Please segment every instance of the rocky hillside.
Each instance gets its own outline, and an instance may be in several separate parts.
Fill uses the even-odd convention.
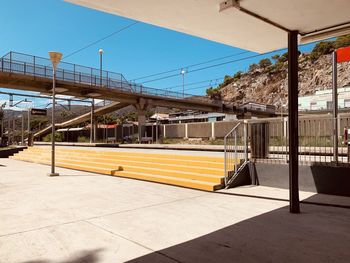
[[[269,59],[263,59],[257,64],[251,65],[247,73],[238,72],[233,77],[226,76],[224,82],[216,88],[211,88],[206,91],[209,97],[220,97],[225,100],[234,102],[237,106],[247,102],[252,101],[276,105],[278,108],[281,103],[285,104],[287,101],[287,60],[286,53],[281,56],[277,55],[273,57],[274,63]],[[317,45],[311,53],[300,54],[299,59],[299,75],[300,79],[299,96],[303,96],[313,94],[316,90],[329,89],[332,87],[332,62],[331,53],[334,49],[335,41],[328,41]],[[339,87],[350,85],[350,63],[342,63],[338,65],[338,79]],[[348,43],[342,43],[343,46]]]

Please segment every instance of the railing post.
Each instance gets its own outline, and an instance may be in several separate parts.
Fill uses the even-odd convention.
[[[36,58],[34,55],[33,60],[33,74],[35,78],[36,75]]]
[[[235,131],[234,136],[235,134],[234,140],[235,138],[235,160],[233,162],[235,175],[237,172],[237,165],[234,163],[238,160],[237,149],[237,131]]]
[[[76,66],[77,65],[73,64],[73,69],[74,83],[76,79],[75,77],[76,71]]]
[[[10,53],[10,64],[9,69],[11,73],[12,71],[12,50]]]
[[[109,80],[108,71],[106,72],[106,76],[107,80],[106,78],[106,85],[108,89],[109,87]]]
[[[24,75],[26,75],[26,62],[24,62]]]
[[[91,67],[90,69],[90,77],[91,87],[93,84],[93,79],[92,81],[93,72]],[[96,81],[95,80],[95,82],[96,82]],[[96,83],[95,84],[96,86]]]
[[[224,140],[224,173],[225,187],[227,184],[227,139],[225,135]]]
[[[245,162],[249,161],[248,160],[248,122],[246,121],[244,121],[244,154]]]

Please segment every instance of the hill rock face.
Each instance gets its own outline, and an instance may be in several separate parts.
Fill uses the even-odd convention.
[[[273,68],[264,68],[259,67],[246,73],[242,74],[240,78],[225,86],[222,86],[218,91],[222,99],[228,101],[233,101],[237,106],[251,101],[275,105],[278,109],[282,103],[286,104],[288,99],[287,94],[288,85],[287,74],[287,61],[279,69]],[[299,96],[312,95],[317,90],[331,89],[332,85],[332,59],[331,55],[324,55],[313,61],[308,54],[301,54],[299,58]],[[350,62],[338,64],[338,87],[350,86]]]

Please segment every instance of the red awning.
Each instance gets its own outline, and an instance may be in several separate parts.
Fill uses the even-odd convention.
[[[347,62],[350,61],[350,46],[348,47],[340,48],[336,50],[337,54],[337,62],[339,63],[343,62]]]

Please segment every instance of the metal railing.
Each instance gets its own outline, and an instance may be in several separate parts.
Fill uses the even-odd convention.
[[[318,164],[328,164],[332,163],[343,164],[349,164],[350,161],[348,157],[348,147],[344,141],[344,129],[350,129],[350,116],[347,114],[339,116],[338,121],[338,144],[336,148],[339,150],[338,159],[335,159],[334,155],[333,138],[333,118],[328,115],[319,116],[311,118],[310,116],[301,116],[299,119],[299,126],[298,130],[299,140],[299,146],[298,150],[299,154],[299,164],[303,165]],[[269,163],[286,163],[289,161],[288,130],[288,122],[287,118],[276,118],[272,119],[259,120],[268,124],[268,128],[267,137],[264,139],[267,144],[267,149],[268,153],[266,157],[262,158],[254,158],[254,161]],[[266,135],[260,134],[261,138]]]
[[[126,80],[122,74],[103,70],[102,72],[98,69],[65,62],[61,62],[58,66],[56,75],[57,80],[68,81],[74,83],[95,86],[100,86],[112,89],[117,89],[124,92],[150,95],[178,99],[186,99],[197,100],[196,96],[191,94],[186,94],[179,92],[153,88],[143,86],[142,84],[131,83]],[[52,68],[50,59],[14,52],[10,52],[1,58],[0,59],[0,71],[5,72],[22,74],[37,77],[52,78]],[[198,98],[202,101],[203,101],[203,98]]]
[[[225,186],[227,187],[230,183],[236,177],[240,170],[248,161],[248,127],[247,123],[239,122],[224,138],[224,166]],[[244,163],[241,162],[242,154],[243,152],[243,157]]]

